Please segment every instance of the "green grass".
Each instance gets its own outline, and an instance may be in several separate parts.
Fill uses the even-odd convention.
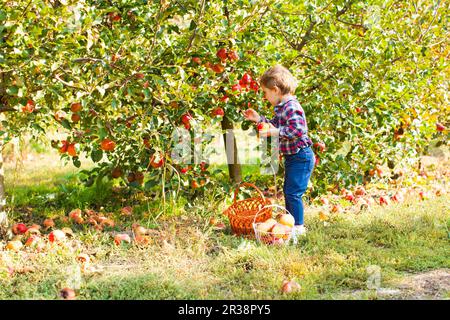
[[[309,233],[295,246],[269,247],[232,235],[227,222],[221,213],[229,203],[218,199],[213,191],[189,205],[182,201],[167,207],[163,215],[159,199],[152,199],[119,201],[124,195],[115,195],[108,184],[87,188],[80,185],[72,168],[47,167],[25,168],[19,171],[6,170],[10,212],[13,219],[41,222],[44,218],[66,215],[71,208],[103,204],[115,217],[117,224],[112,230],[129,230],[132,223],[136,221],[160,231],[149,246],[143,247],[127,244],[115,246],[108,231],[100,232],[86,226],[69,225],[75,232],[75,237],[62,247],[56,246],[41,254],[28,250],[15,253],[0,250],[0,299],[57,299],[59,290],[67,285],[77,289],[78,299],[319,299],[352,298],[348,292],[361,291],[360,299],[379,299],[376,291],[367,289],[368,266],[378,266],[381,270],[381,287],[390,287],[395,280],[407,274],[442,268],[450,268],[448,255],[449,235],[448,195],[423,201],[409,201],[403,204],[376,208],[357,214],[342,214],[337,216],[326,226],[318,219],[317,208],[308,208],[305,218]],[[81,272],[74,258],[81,252],[89,253],[97,272]],[[280,294],[282,280],[293,278],[302,286],[300,291],[287,295]],[[138,209],[136,215],[130,218],[119,217],[117,209],[132,202]],[[208,222],[211,216],[221,217],[228,227],[225,231],[212,230]],[[26,266],[34,268],[32,272],[20,272],[7,276],[6,266],[12,266],[18,270]],[[23,206],[33,207],[31,213],[24,217]],[[55,198],[48,199],[48,194],[55,194]],[[63,223],[57,220],[57,227],[62,227]]]

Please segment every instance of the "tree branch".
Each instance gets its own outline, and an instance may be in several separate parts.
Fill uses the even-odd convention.
[[[291,47],[295,50],[297,50],[296,46],[293,42],[292,43],[289,39],[286,33],[282,28],[278,28],[279,32],[280,30],[282,34],[285,39]],[[276,23],[280,26],[281,26],[281,22],[274,16],[274,19]]]
[[[78,58],[71,61],[74,63],[79,63],[96,62],[103,62],[101,63],[105,62],[101,59],[88,57],[84,57],[82,58]]]
[[[60,78],[60,77],[57,73],[56,75],[55,73],[54,78],[66,86],[74,89],[80,90],[87,91],[87,90],[81,87],[75,86],[67,82]]]
[[[433,17],[433,18],[428,27],[423,34],[422,32],[421,34],[416,42],[419,43],[421,42],[424,36],[429,30],[433,23],[436,17],[439,7],[440,4],[440,0],[438,0],[435,11]]]
[[[17,112],[17,110],[13,108],[5,106],[0,106],[0,113],[13,111],[16,112]]]
[[[342,15],[346,13],[350,8],[354,1],[355,0],[351,0],[349,1],[345,4],[343,8],[336,13],[336,17],[338,18]]]
[[[310,93],[315,90],[320,88],[324,82],[334,77],[338,72],[336,70],[335,72],[329,75],[322,80],[317,84],[305,90],[306,93]]]
[[[364,26],[360,24],[351,23],[346,21],[340,20],[342,19],[337,18],[337,22],[338,21],[345,24],[350,25],[357,28],[361,28],[366,31],[367,29],[368,31],[367,27]]]
[[[27,12],[29,7],[33,1],[34,0],[30,0],[29,2],[23,11],[23,13],[20,20],[22,20],[24,16],[25,16]],[[9,33],[3,38],[3,42],[6,42],[7,40],[11,35],[13,30],[11,29]]]
[[[186,50],[186,52],[189,52],[192,46],[194,40],[197,33],[197,31],[198,23],[196,23],[196,25],[192,34],[189,40],[189,42],[188,46]],[[200,12],[198,17],[197,20],[199,22],[202,17],[204,12],[204,8],[205,6],[206,0],[202,0]]]
[[[400,57],[394,58],[391,62],[392,64],[399,60],[400,60],[404,57],[402,56],[398,56]]]
[[[300,52],[310,39],[310,37],[312,30],[314,27],[316,23],[317,22],[312,21],[312,19],[310,15],[309,17],[310,21],[310,25],[304,36],[302,38],[301,42],[297,44],[295,49]]]

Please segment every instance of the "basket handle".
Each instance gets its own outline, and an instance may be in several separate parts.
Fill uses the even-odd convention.
[[[255,185],[251,183],[245,182],[244,182],[240,184],[236,187],[234,194],[234,198],[233,202],[236,203],[236,198],[240,188],[243,186],[247,186],[252,187],[257,191],[263,200],[265,200],[265,198],[263,192]]]
[[[271,204],[269,205],[263,206],[255,215],[253,220],[253,224],[255,224],[256,218],[263,209],[271,207],[274,207],[282,209],[288,213],[288,214],[292,215],[286,208],[280,205],[276,204]]]

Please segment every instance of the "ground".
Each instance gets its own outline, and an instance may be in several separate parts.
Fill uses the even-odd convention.
[[[70,228],[67,241],[58,245],[48,243],[41,252],[28,248],[15,252],[5,249],[6,241],[0,241],[0,299],[58,299],[60,290],[65,287],[74,288],[77,299],[362,299],[449,299],[450,263],[448,257],[449,225],[448,205],[450,196],[444,191],[438,194],[431,188],[428,196],[421,199],[412,188],[403,202],[384,206],[377,205],[361,210],[343,202],[343,212],[331,213],[330,208],[308,203],[305,217],[308,233],[296,245],[268,246],[234,235],[231,231],[228,220],[222,213],[230,204],[231,199],[218,198],[212,192],[194,203],[177,202],[162,209],[159,200],[139,194],[124,195],[121,189],[110,190],[105,186],[85,188],[78,183],[75,167],[62,165],[54,155],[34,155],[20,165],[11,162],[6,165],[6,178],[10,216],[14,222],[35,223],[42,224],[45,218],[53,218],[57,226],[42,231],[44,240],[52,229]],[[67,220],[68,213],[75,208],[89,209],[89,204],[95,205],[95,211],[114,220],[114,227],[98,230],[87,224],[79,225]],[[113,238],[116,233],[131,233],[133,223],[138,223],[151,230],[149,243],[144,244],[130,243],[114,244]],[[292,280],[299,284],[299,288],[289,293],[281,292],[283,280]],[[212,216],[225,223],[225,230],[210,224]],[[123,206],[132,206],[133,216],[120,215]],[[415,181],[425,189],[428,178],[418,177]],[[78,258],[81,253],[87,255],[91,263],[81,263]],[[110,199],[116,199],[119,205],[115,207],[111,205]]]

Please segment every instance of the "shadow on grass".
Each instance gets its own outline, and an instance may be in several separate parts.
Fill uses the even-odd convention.
[[[112,190],[112,183],[103,181],[97,184],[87,187],[79,181],[77,174],[64,174],[53,175],[51,181],[37,184],[24,184],[13,186],[7,185],[6,193],[8,206],[12,209],[13,217],[16,210],[21,212],[20,208],[29,207],[34,208],[35,214],[58,211],[58,210],[69,211],[75,208],[98,207],[114,203],[117,199]]]

